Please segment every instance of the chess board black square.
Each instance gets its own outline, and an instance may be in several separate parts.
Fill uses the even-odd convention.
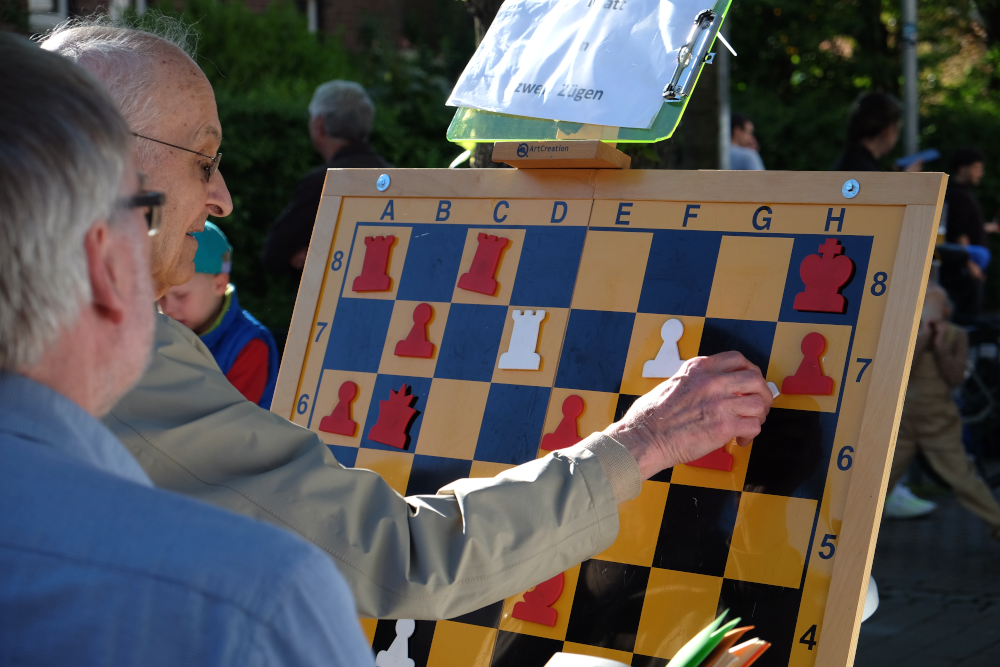
[[[578,309],[570,311],[569,318],[555,383],[555,387],[613,393],[620,392],[635,316],[635,312],[615,312]]]
[[[800,410],[772,408],[769,413],[759,435],[755,437],[743,488],[760,493],[813,499],[818,501],[822,498],[828,466],[824,463],[830,457],[837,424],[837,414]]]
[[[484,627],[494,628],[498,627],[502,613],[504,601],[502,600],[485,607],[451,619],[452,621],[457,622]]]
[[[467,478],[470,472],[472,461],[468,460],[430,456],[416,454],[413,460],[406,490],[406,496],[429,494],[436,494],[439,489],[459,479]]]
[[[721,233],[686,229],[682,230],[654,230],[637,312],[673,315],[705,316],[714,278],[722,237]]]
[[[409,244],[396,296],[398,300],[434,302],[447,302],[451,301],[458,275],[467,233],[467,227],[427,224],[412,225]]]
[[[330,326],[330,331],[322,368],[347,371],[377,373],[387,335],[394,302],[388,300],[345,298],[340,299],[335,316]]]
[[[586,235],[586,227],[549,228],[530,226],[525,231],[525,237],[511,298],[511,304],[539,308],[569,308]]]
[[[740,352],[752,363],[758,366],[762,373],[766,375],[773,344],[776,322],[706,318],[699,349],[699,355],[706,356],[732,350]]]
[[[634,648],[649,576],[649,568],[599,560],[589,560],[582,564],[577,585],[566,637],[567,641],[623,651],[631,652]]]
[[[793,641],[801,596],[801,590],[735,580],[724,579],[719,600],[719,613],[726,609],[731,610],[726,619],[741,617],[740,626],[753,625],[754,629],[744,639],[758,637],[772,643],[771,648],[755,663],[755,667],[775,667],[787,665]]]
[[[554,654],[561,651],[563,647],[562,641],[538,637],[505,631],[499,631],[490,667],[544,667]]]
[[[635,654],[632,656],[631,665],[634,667],[666,667],[670,661],[666,659]]]
[[[434,376],[440,378],[486,382],[491,381],[505,322],[507,318],[506,306],[452,303],[440,347]]]
[[[414,661],[416,667],[424,667],[427,663],[436,624],[436,621],[425,621],[421,620],[415,622],[415,631],[408,639],[408,657]],[[377,656],[380,650],[388,650],[392,643],[396,639],[395,620],[389,619],[378,620],[372,644],[373,655]]]
[[[741,493],[737,492],[703,487],[671,484],[653,560],[654,567],[719,577],[724,575]]]

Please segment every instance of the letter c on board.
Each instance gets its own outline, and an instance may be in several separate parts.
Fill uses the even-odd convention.
[[[494,209],[493,216],[495,222],[500,223],[507,219],[507,215],[505,214],[501,217],[498,216],[498,211],[501,205],[509,209],[509,203],[505,200],[500,200],[496,205]]]

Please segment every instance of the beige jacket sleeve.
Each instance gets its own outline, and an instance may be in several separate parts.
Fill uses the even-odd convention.
[[[144,378],[104,420],[135,456],[156,485],[298,532],[331,556],[351,586],[360,616],[429,619],[454,617],[525,590],[606,549],[618,533],[617,504],[637,496],[641,486],[637,463],[623,446],[597,433],[578,445],[507,471],[493,479],[459,480],[434,495],[403,498],[373,471],[343,468],[315,434],[245,400],[226,379],[199,338],[171,319],[158,315],[154,354]]]

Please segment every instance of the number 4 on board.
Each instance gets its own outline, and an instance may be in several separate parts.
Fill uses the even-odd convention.
[[[808,645],[808,650],[811,651],[817,643],[816,638],[817,625],[814,624],[807,630],[799,640],[799,643]]]

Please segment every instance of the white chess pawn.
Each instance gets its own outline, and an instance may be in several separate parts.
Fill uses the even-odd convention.
[[[540,325],[546,314],[545,310],[526,311],[514,310],[512,314],[514,325],[508,351],[502,354],[499,361],[498,368],[508,370],[539,370],[541,359],[539,354],[535,352],[539,335]]]
[[[388,650],[379,651],[375,660],[376,667],[415,667],[415,662],[408,657],[408,639],[413,633],[415,629],[415,621],[410,619],[398,619],[395,625],[396,636]]]
[[[642,377],[649,378],[670,378],[679,370],[683,362],[680,357],[678,343],[684,332],[684,327],[682,322],[676,319],[669,319],[662,326],[660,332],[662,344],[655,359],[644,362]]]

